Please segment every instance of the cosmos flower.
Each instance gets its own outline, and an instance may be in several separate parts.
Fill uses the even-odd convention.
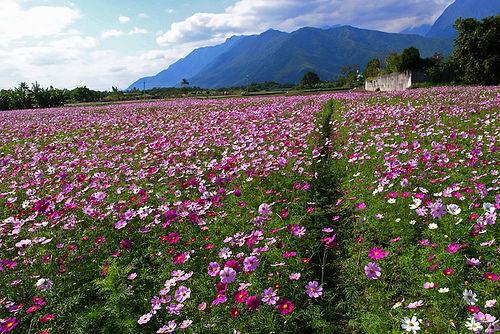
[[[478,296],[471,290],[469,290],[465,289],[463,293],[463,298],[466,303],[473,306],[477,303],[478,299],[476,297]]]
[[[11,317],[0,321],[0,333],[7,333],[13,331],[19,324],[19,322],[15,317]]]
[[[389,254],[390,253],[386,251],[381,248],[375,247],[369,251],[369,258],[373,260],[379,260],[384,258],[388,256]]]
[[[410,318],[407,317],[401,320],[401,326],[404,331],[408,333],[415,333],[421,329],[420,325],[422,321],[415,316],[413,316]]]
[[[244,262],[244,271],[247,272],[252,272],[256,270],[259,265],[259,260],[258,258],[254,256],[250,256],[250,257],[245,258],[243,264]]]
[[[487,273],[484,273],[483,277],[488,280],[493,281],[497,281],[499,280],[499,276],[497,274],[489,272],[485,272]]]
[[[255,296],[250,296],[247,298],[245,302],[249,311],[254,311],[258,310],[261,304],[261,303],[260,299],[257,296],[253,295]]]
[[[310,299],[311,298],[320,298],[323,293],[323,289],[319,284],[319,282],[315,281],[311,281],[305,286],[306,292]]]
[[[191,290],[188,288],[184,286],[181,286],[176,290],[175,295],[176,300],[178,303],[182,303],[189,299],[191,295]]]
[[[365,273],[366,277],[373,280],[377,280],[381,275],[381,271],[377,264],[370,262],[364,268]]]
[[[236,277],[236,271],[233,269],[229,267],[224,267],[224,269],[220,271],[219,275],[222,283],[228,284],[234,282]]]
[[[280,298],[280,299],[277,303],[276,307],[279,312],[283,315],[286,315],[291,313],[294,311],[295,307],[294,303],[293,303],[289,300],[284,298]]]
[[[276,293],[272,288],[268,288],[264,290],[261,296],[261,301],[268,305],[276,305],[276,304],[279,299],[279,298]]]
[[[219,264],[215,262],[211,262],[208,266],[207,271],[208,269],[208,275],[215,277],[219,275],[220,271],[220,266]]]

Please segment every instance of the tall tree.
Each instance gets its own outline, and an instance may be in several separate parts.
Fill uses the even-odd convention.
[[[318,84],[321,83],[321,80],[319,76],[315,72],[309,71],[311,72],[307,72],[303,77],[300,84],[301,84],[301,86],[309,88],[313,87]]]
[[[401,56],[401,70],[404,71],[414,70],[420,68],[421,65],[420,50],[414,47],[410,47],[405,49],[404,49]]]
[[[486,18],[480,21],[470,18],[457,20],[455,27],[458,32],[458,35],[455,41],[455,47],[453,55],[453,59],[463,73],[463,82],[471,84],[479,84],[488,85],[500,83],[500,15]]]
[[[368,62],[365,70],[363,73],[364,77],[367,78],[373,78],[378,76],[380,72],[381,68],[381,63],[379,59],[377,58],[373,58],[375,59],[372,59]]]

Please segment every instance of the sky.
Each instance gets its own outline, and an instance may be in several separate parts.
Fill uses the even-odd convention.
[[[24,0],[0,0],[0,89],[12,88],[22,82],[37,82],[43,85],[69,89],[80,86],[86,86],[93,89],[108,90],[113,86],[124,89],[140,77],[156,74],[198,47],[219,44],[232,35],[243,35],[261,33],[271,28],[289,32],[305,26],[321,27],[339,24],[347,24],[362,28],[373,29],[389,32],[398,32],[406,28],[432,23],[453,0],[240,0]]]

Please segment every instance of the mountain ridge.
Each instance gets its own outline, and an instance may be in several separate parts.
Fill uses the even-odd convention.
[[[456,30],[452,27],[458,18],[470,18],[481,19],[490,16],[500,14],[500,0],[457,0],[448,6],[428,31],[426,37],[454,38],[456,35]]]
[[[419,48],[424,56],[429,56],[436,52],[446,55],[450,53],[452,48],[452,40],[426,38],[421,36],[405,34],[389,33],[346,26],[339,26],[330,28],[322,28],[304,27],[290,33],[270,29],[258,35],[240,36],[234,40],[229,39],[220,45],[196,50],[157,75],[140,79],[130,86],[129,89],[142,89],[144,80],[147,88],[156,87],[171,87],[178,86],[182,78],[187,78],[191,85],[206,88],[216,88],[236,86],[243,86],[251,82],[274,81],[281,83],[297,83],[306,71],[317,71],[323,80],[335,80],[340,71],[341,67],[356,63],[361,66],[374,57],[382,58],[391,52],[401,52],[405,47],[415,46]],[[195,63],[200,54],[207,55],[202,62]],[[190,61],[194,66],[189,68]]]

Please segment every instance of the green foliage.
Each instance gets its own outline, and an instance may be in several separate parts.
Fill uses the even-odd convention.
[[[402,65],[402,58],[400,54],[395,53],[391,53],[386,57],[385,62],[385,66],[384,73],[387,74],[393,73],[401,71]]]
[[[404,49],[401,55],[401,65],[400,69],[404,71],[419,69],[420,68],[422,64],[421,62],[420,51],[416,48],[414,46]]]
[[[455,49],[453,55],[453,59],[456,63],[463,73],[463,82],[470,84],[479,84],[488,85],[500,83],[500,15],[486,18],[480,21],[471,18],[457,20],[455,26],[458,32],[458,36],[455,41]]]
[[[321,83],[321,80],[319,76],[314,72],[310,71],[305,74],[302,79],[300,85],[307,88],[311,88]]]
[[[365,78],[372,78],[376,77],[380,74],[381,68],[381,63],[379,59],[377,58],[375,58],[369,61],[363,74]]]

